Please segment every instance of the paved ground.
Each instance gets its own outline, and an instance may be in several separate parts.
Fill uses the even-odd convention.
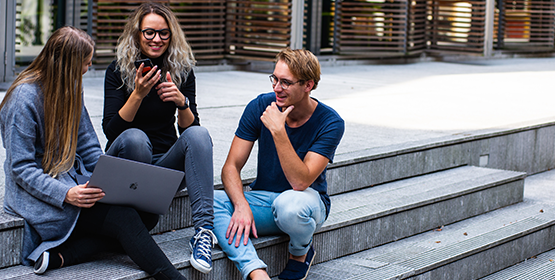
[[[402,146],[407,144],[453,138],[486,130],[495,130],[555,120],[553,81],[555,74],[555,58],[484,60],[451,63],[445,62],[423,62],[399,65],[368,65],[323,67],[319,88],[312,93],[314,97],[336,109],[346,122],[346,132],[336,154],[336,161],[346,160],[361,154],[374,152],[389,146]],[[219,175],[240,116],[246,104],[257,95],[271,90],[268,73],[233,71],[208,72],[197,71],[197,92],[201,124],[210,130],[214,144],[214,165],[215,175]],[[106,143],[101,127],[103,96],[103,78],[87,74],[84,80],[86,103],[102,144]],[[254,169],[255,160],[250,160],[246,169]],[[3,186],[3,172],[0,172],[0,186]],[[0,158],[4,157],[5,151],[0,148]],[[0,201],[3,197],[3,192],[0,188]],[[6,92],[0,91],[0,97]]]

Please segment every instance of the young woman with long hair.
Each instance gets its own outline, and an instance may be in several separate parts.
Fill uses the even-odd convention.
[[[0,129],[4,146],[6,150],[4,210],[10,214],[22,217],[25,223],[22,257],[22,262],[27,265],[34,265],[34,273],[43,274],[46,270],[83,262],[96,253],[109,250],[126,252],[138,266],[157,279],[185,279],[174,267],[148,233],[158,222],[158,215],[136,211],[132,208],[98,203],[104,196],[102,190],[77,183],[79,175],[90,176],[102,151],[86,108],[83,103],[82,76],[91,64],[95,44],[87,33],[77,28],[66,26],[55,31],[35,60],[17,78],[8,90],[0,106]]]
[[[117,45],[117,59],[106,69],[103,125],[103,130],[108,140],[106,154],[183,171],[185,176],[179,189],[187,188],[192,211],[192,222],[195,229],[195,234],[189,244],[192,250],[190,262],[199,272],[208,273],[212,268],[211,250],[216,241],[213,231],[213,171],[212,140],[206,128],[200,126],[196,102],[195,76],[193,70],[195,59],[175,16],[167,6],[157,3],[143,3],[131,14]],[[152,70],[143,72],[148,65],[144,63],[135,64],[138,60],[149,59],[153,65]]]

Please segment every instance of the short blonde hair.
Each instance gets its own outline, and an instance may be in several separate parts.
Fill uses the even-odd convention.
[[[319,62],[317,58],[314,54],[307,50],[301,49],[291,50],[290,48],[286,48],[281,51],[276,57],[276,63],[282,61],[286,63],[294,77],[305,82],[312,80],[314,83],[312,90],[316,89],[320,79],[321,71]]]

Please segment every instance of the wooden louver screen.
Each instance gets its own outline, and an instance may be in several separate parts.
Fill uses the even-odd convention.
[[[409,3],[408,31],[407,46],[407,53],[411,54],[424,51],[426,47],[426,35],[427,13],[427,0],[414,0]]]
[[[520,49],[524,48],[529,50],[545,48],[554,48],[555,16],[554,12],[555,8],[555,1],[551,0],[517,0],[513,1],[501,0],[502,2],[497,5],[494,30],[495,32],[496,48],[501,49],[519,48]],[[501,21],[501,26],[498,25]]]
[[[291,34],[291,0],[283,0],[255,1],[247,0],[241,1],[227,0],[227,17],[226,48],[228,53],[236,58],[241,57],[253,57],[273,59],[280,50],[286,47],[290,46]]]
[[[168,4],[177,17],[196,58],[199,62],[203,60],[220,59],[224,58],[225,30],[225,0],[169,0],[157,2]],[[107,65],[116,57],[115,50],[117,41],[121,34],[131,12],[135,9],[142,3],[147,1],[135,1],[95,0],[93,8],[94,21],[93,36],[96,42],[95,64],[100,65]]]
[[[225,43],[225,16],[226,0],[170,0],[170,7],[175,14],[183,30],[197,60],[224,59]]]
[[[374,54],[382,56],[387,53],[394,55],[402,54],[406,53],[407,33],[407,24],[408,4],[406,0],[345,0],[338,3],[339,29],[338,47],[340,54],[354,53],[364,55],[370,55]],[[415,42],[420,41],[418,27],[413,32]]]
[[[429,49],[434,50],[463,52],[470,53],[484,53],[484,47],[485,26],[486,6],[486,0],[467,1],[453,0],[431,0],[428,5],[428,12],[429,18],[428,31]]]

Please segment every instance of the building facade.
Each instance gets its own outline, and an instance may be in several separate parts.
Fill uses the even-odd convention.
[[[372,59],[390,57],[415,57],[423,55],[437,56],[458,54],[489,57],[501,53],[519,53],[552,54],[555,50],[554,42],[555,24],[555,0],[170,0],[158,0],[170,6],[177,16],[200,65],[215,65],[257,60],[272,60],[276,53],[284,47],[305,48],[321,56],[329,56],[335,59]],[[97,69],[103,69],[115,56],[115,46],[128,16],[143,1],[81,0],[0,0],[0,43],[0,64],[0,81],[9,81],[36,56],[53,30],[65,25],[73,25],[87,31],[97,43],[93,63]]]

